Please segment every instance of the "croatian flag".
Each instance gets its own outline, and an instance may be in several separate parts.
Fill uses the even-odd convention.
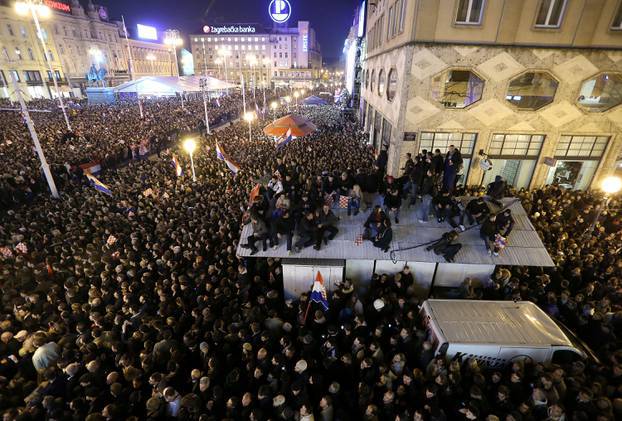
[[[173,154],[171,162],[175,170],[177,177],[179,177],[183,175],[183,169],[180,165],[175,155]]]
[[[276,142],[276,148],[279,149],[284,146],[291,142],[294,138],[292,134],[291,128],[289,128],[285,134],[277,139]]]
[[[223,160],[231,171],[232,171],[236,176],[240,168],[238,164],[236,163],[227,155],[222,147],[221,148],[218,142],[216,144],[216,153],[217,157],[219,160]]]
[[[79,165],[79,166],[85,173],[88,172],[97,175],[100,171],[101,173],[101,166],[99,162],[91,162]]]
[[[311,301],[321,304],[324,310],[324,311],[328,310],[328,298],[326,289],[324,285],[324,281],[322,275],[318,270],[312,289],[310,297]]]
[[[85,174],[87,178],[95,189],[112,197],[112,193],[109,187],[100,181],[94,176],[89,172],[87,171]]]

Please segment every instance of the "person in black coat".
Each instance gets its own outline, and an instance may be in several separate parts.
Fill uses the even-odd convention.
[[[301,248],[307,247],[315,243],[318,236],[318,224],[317,219],[314,212],[308,212],[305,216],[300,222],[299,231],[300,238],[295,245],[295,251],[299,252]]]
[[[486,248],[491,255],[494,249],[494,245],[495,237],[497,233],[496,218],[496,214],[490,214],[486,220],[481,224],[480,231],[480,236],[484,241]]]
[[[458,237],[458,233],[452,230],[443,234],[441,238],[426,248],[427,251],[433,250],[436,255],[443,255],[443,256],[447,262],[453,262],[455,255],[458,253],[462,246],[460,243],[453,243]]]
[[[497,230],[502,236],[507,237],[509,236],[513,228],[515,222],[512,216],[510,209],[506,209],[501,213],[497,216],[496,221]]]
[[[385,211],[388,216],[392,211],[395,216],[395,223],[398,224],[399,222],[400,206],[401,208],[402,201],[398,186],[394,184],[387,187],[387,190],[384,196],[384,201]]]
[[[279,243],[278,234],[286,236],[287,242],[287,251],[290,251],[292,247],[292,243],[294,227],[294,221],[290,214],[290,210],[284,210],[282,214],[278,217],[270,224],[271,238],[271,243],[275,248]]]
[[[388,252],[392,238],[392,230],[390,222],[388,218],[381,222],[377,223],[378,232],[372,241],[374,246],[382,249],[385,253]]]
[[[378,223],[383,223],[388,218],[386,214],[380,206],[376,206],[366,221],[364,225],[367,235],[364,236],[368,239],[372,239],[375,238],[378,232]]]
[[[501,207],[503,206],[500,200],[504,197],[506,188],[506,183],[499,174],[497,175],[494,182],[488,184],[487,189],[487,194],[489,197],[491,202],[497,206]]]
[[[460,218],[460,227],[463,232],[465,230],[464,223],[465,217],[467,218],[470,225],[473,225],[477,221],[478,224],[482,223],[487,216],[490,212],[488,206],[484,200],[480,195],[479,197],[472,199],[467,205],[465,209]]]

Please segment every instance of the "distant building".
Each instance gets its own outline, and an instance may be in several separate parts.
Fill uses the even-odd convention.
[[[312,82],[318,78],[322,62],[320,46],[316,38],[315,30],[305,21],[299,21],[295,28],[279,27],[267,29],[260,25],[250,24],[205,25],[202,34],[190,35],[196,76],[206,74],[236,83],[240,83],[240,74],[245,75],[245,81],[259,85],[264,83],[268,86],[273,84],[278,86],[293,85],[310,86]]]
[[[85,9],[77,0],[68,2],[47,0],[43,2],[52,10],[50,18],[40,20],[47,49],[45,55],[36,33],[35,26],[30,15],[21,16],[16,13],[14,1],[0,0],[0,97],[7,97],[12,93],[10,74],[15,74],[26,99],[56,95],[46,57],[50,60],[61,94],[65,96],[81,96],[88,85],[87,74],[105,70],[104,83],[111,87],[130,79],[128,47],[121,22],[110,22],[106,7],[95,5],[89,0]],[[159,75],[170,75],[172,67],[176,76],[176,67],[171,65],[174,61],[171,49],[160,43],[128,39],[134,61],[134,77],[152,74]]]
[[[612,172],[621,152],[622,98],[622,3],[617,0],[521,0],[503,1],[459,0],[367,0],[366,56],[363,67],[362,116],[375,149],[388,148],[388,173],[400,176],[406,154],[439,148],[443,153],[451,143],[459,148],[464,158],[462,181],[470,185],[486,183],[499,174],[517,187],[535,187],[554,182],[570,188],[584,189],[597,185],[598,180]],[[493,169],[484,173],[479,164],[480,149],[492,159]]]

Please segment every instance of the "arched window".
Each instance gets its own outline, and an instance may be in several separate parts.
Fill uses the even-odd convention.
[[[396,94],[397,86],[397,71],[394,67],[389,71],[388,80],[387,93],[387,97],[388,101],[392,101],[394,98]]]

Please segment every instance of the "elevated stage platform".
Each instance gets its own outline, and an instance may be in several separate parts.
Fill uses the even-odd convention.
[[[515,225],[508,239],[508,245],[498,257],[490,256],[479,234],[479,226],[475,226],[459,234],[458,242],[462,244],[462,248],[455,257],[454,263],[472,264],[528,266],[554,266],[553,262],[520,203],[515,199],[507,198],[501,202],[510,209],[515,220]],[[312,247],[303,248],[299,253],[287,253],[285,239],[280,239],[280,245],[275,249],[269,248],[264,253],[261,249],[261,245],[257,243],[260,251],[252,257],[276,257],[294,259],[338,259],[391,260],[391,255],[377,248],[368,240],[357,246],[355,239],[363,233],[363,225],[369,215],[369,211],[362,211],[356,216],[347,216],[347,210],[335,209],[333,211],[340,219],[338,226],[339,232],[334,239],[317,251]],[[440,238],[442,234],[452,229],[447,222],[439,223],[432,216],[427,223],[418,223],[414,207],[407,209],[405,205],[401,212],[399,225],[392,220],[393,238],[391,248],[394,252],[393,259],[400,261],[431,263],[445,263],[443,257],[426,250],[424,246],[415,248],[411,247],[430,242]],[[244,227],[239,244],[245,243],[247,237],[253,233],[249,223]],[[240,257],[250,257],[251,250],[238,246],[237,252]],[[465,204],[471,198],[463,198]],[[490,209],[497,210],[493,204]],[[298,236],[294,236],[295,243]]]
[[[416,207],[402,206],[399,224],[395,224],[392,216],[393,239],[389,253],[385,253],[366,240],[357,246],[355,239],[363,233],[363,225],[369,215],[369,210],[362,211],[356,216],[347,216],[347,210],[333,209],[334,213],[340,218],[337,237],[317,251],[310,246],[297,253],[287,252],[285,238],[280,239],[280,245],[275,249],[269,248],[264,252],[258,242],[259,252],[252,256],[249,249],[238,246],[237,252],[240,257],[269,257],[282,258],[285,296],[294,297],[307,290],[317,271],[322,273],[329,290],[335,288],[335,284],[346,278],[352,279],[363,294],[373,274],[398,273],[408,264],[416,279],[418,295],[426,297],[434,287],[459,287],[467,276],[485,283],[497,265],[552,267],[554,263],[536,232],[520,202],[513,198],[502,199],[503,206],[511,209],[515,224],[513,230],[508,239],[508,245],[497,258],[489,255],[479,234],[479,226],[467,226],[467,231],[459,233],[458,241],[462,246],[453,263],[447,263],[443,257],[426,250],[425,244],[438,239],[446,232],[452,230],[447,222],[439,223],[432,216],[426,224],[417,222]],[[243,244],[252,232],[251,224],[243,228],[239,244]],[[489,203],[491,210],[496,213],[501,209]],[[472,198],[466,197],[459,199],[466,204]],[[298,238],[295,234],[294,244]]]

